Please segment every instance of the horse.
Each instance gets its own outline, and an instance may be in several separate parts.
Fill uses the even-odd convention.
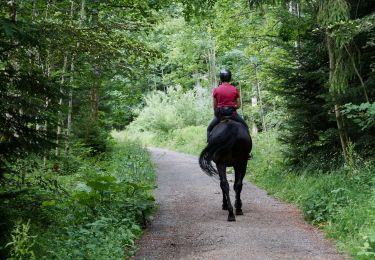
[[[219,177],[220,181],[220,185],[223,195],[223,200],[222,209],[229,211],[228,221],[236,221],[229,194],[229,185],[226,174],[226,167],[233,167],[235,171],[235,181],[234,183],[236,215],[243,215],[242,207],[242,203],[240,195],[242,190],[244,176],[246,172],[247,164],[252,147],[252,140],[246,127],[242,124],[231,119],[224,119],[213,129],[210,135],[207,146],[203,149],[199,157],[199,164],[201,168],[207,175]],[[214,161],[217,169],[213,168],[212,161]]]

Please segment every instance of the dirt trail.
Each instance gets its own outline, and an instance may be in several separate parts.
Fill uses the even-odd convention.
[[[247,182],[243,185],[242,198],[244,215],[236,218],[237,222],[227,222],[227,211],[220,210],[222,197],[219,184],[200,170],[196,157],[166,150],[154,148],[150,149],[158,174],[158,187],[156,194],[159,210],[152,223],[138,243],[139,250],[134,259],[252,259],[333,259],[345,259],[343,255],[338,254],[331,242],[327,241],[322,233],[304,221],[299,210],[292,206],[278,201],[266,195],[264,191]],[[231,197],[233,202],[233,186],[231,181]],[[232,175],[228,175],[231,180]]]

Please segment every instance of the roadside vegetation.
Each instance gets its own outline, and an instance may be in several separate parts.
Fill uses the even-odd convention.
[[[148,153],[138,144],[130,141],[117,143],[111,151],[99,158],[90,158],[86,149],[76,150],[76,154],[64,159],[62,167],[57,173],[54,167],[55,162],[50,162],[44,168],[43,161],[34,158],[26,158],[18,161],[15,169],[19,174],[19,178],[15,179],[6,174],[3,181],[7,183],[6,189],[2,189],[2,196],[9,195],[0,202],[1,220],[1,231],[8,235],[1,237],[1,256],[10,259],[121,259],[129,257],[134,253],[136,248],[134,242],[141,234],[143,229],[148,221],[154,208],[153,190],[155,183],[155,175]],[[10,192],[17,189],[17,196]]]
[[[143,40],[145,35],[157,18],[156,10],[162,6],[151,2],[132,6],[121,1],[98,1],[76,0],[50,1],[28,0],[24,1],[0,1],[0,259],[126,259],[135,252],[134,242],[146,224],[154,205],[152,190],[154,183],[154,171],[147,153],[140,145],[134,142],[113,140],[110,135],[112,129],[122,128],[132,120],[131,107],[139,102],[144,91],[148,89],[147,76],[150,70],[149,61],[157,56],[156,51]]]

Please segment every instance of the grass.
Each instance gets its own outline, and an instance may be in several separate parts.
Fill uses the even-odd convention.
[[[206,126],[189,126],[182,128],[173,130],[166,132],[161,131],[157,133],[146,131],[142,132],[135,130],[116,132],[111,133],[115,138],[119,140],[128,139],[142,143],[142,145],[160,147],[170,149],[176,151],[197,155],[199,154],[201,150],[205,147],[206,143]]]

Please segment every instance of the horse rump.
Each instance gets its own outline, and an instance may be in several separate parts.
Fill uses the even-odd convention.
[[[235,144],[238,132],[238,128],[234,124],[230,123],[221,123],[212,130],[211,136],[207,145],[202,151],[199,157],[199,164],[201,169],[209,176],[218,176],[218,170],[212,166],[212,161],[218,159],[228,153],[232,148]],[[220,128],[225,125],[225,130]]]

